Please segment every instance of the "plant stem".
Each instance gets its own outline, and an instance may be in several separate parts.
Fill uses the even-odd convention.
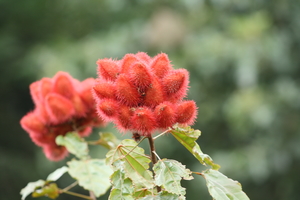
[[[90,191],[90,197],[92,200],[96,200],[96,196],[95,196],[94,192]]]
[[[155,163],[156,165],[157,161],[157,160],[155,148],[154,141],[151,135],[147,137],[149,142],[151,154],[151,159],[153,167]],[[157,192],[160,192],[161,191],[161,187],[157,186]],[[153,177],[155,177],[155,173],[153,171]]]
[[[69,191],[65,191],[61,190],[62,193],[64,193],[78,197],[89,200],[95,200],[91,198],[91,197],[84,195]]]
[[[72,188],[78,184],[77,180],[76,182],[75,182],[63,189],[62,188],[62,192],[70,190]]]

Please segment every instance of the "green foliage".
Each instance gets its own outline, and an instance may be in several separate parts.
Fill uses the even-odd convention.
[[[160,160],[155,164],[153,168],[155,175],[155,181],[156,185],[161,186],[168,192],[171,193],[179,195],[185,195],[185,190],[186,189],[181,186],[180,182],[182,179],[189,180],[194,179],[191,175],[192,172],[179,162],[175,160],[161,159],[163,160]]]
[[[39,197],[46,196],[52,199],[56,199],[59,195],[59,190],[56,183],[50,183],[45,185],[41,188],[35,189],[36,190],[32,193],[32,197]]]
[[[115,148],[120,142],[114,134],[110,133],[106,133],[108,132],[104,133],[99,133],[100,137],[100,138],[97,142],[98,144],[103,146],[110,150],[111,149]]]
[[[88,146],[87,144],[82,137],[80,137],[77,133],[71,132],[72,133],[68,133],[64,136],[60,135],[57,137],[56,138],[56,143],[59,145],[65,146],[68,150],[71,153],[75,155],[80,159],[86,159],[89,157],[88,154]]]
[[[29,182],[26,187],[23,188],[20,193],[22,195],[21,199],[24,200],[26,200],[24,199],[38,188],[44,186],[45,182],[44,180],[40,180],[33,182]]]
[[[209,156],[201,151],[200,147],[196,142],[196,141],[201,134],[202,133],[198,130],[195,130],[188,126],[189,127],[185,127],[175,126],[174,129],[173,129],[170,131],[173,136],[188,150],[201,162],[199,163],[206,165],[206,164],[212,167],[213,169],[217,170],[221,167],[220,166],[214,163],[210,156]]]
[[[56,181],[64,174],[68,171],[68,167],[64,166],[62,167],[55,170],[55,171],[48,175],[47,179],[45,180],[50,181]]]
[[[246,194],[242,191],[242,188],[240,183],[231,179],[230,179],[218,171],[210,169],[203,172],[203,176],[206,180],[206,182],[209,192],[214,199],[219,200],[249,200],[249,199]]]
[[[109,178],[112,173],[111,168],[107,166],[104,159],[90,159],[86,160],[73,160],[69,162],[68,163],[69,169],[69,173],[74,179],[78,180],[78,184],[87,190],[94,192],[94,194],[98,197],[106,193],[106,192],[110,187],[111,186]]]
[[[125,175],[132,180],[133,184],[139,187],[144,187],[150,189],[154,187],[154,182],[152,178],[152,172],[148,170],[149,168],[149,164],[151,161],[149,157],[144,154],[144,148],[137,147],[137,143],[133,140],[129,139],[125,139],[114,149],[111,150],[107,153],[106,158],[107,163],[111,165],[115,171],[118,170],[124,170]]]

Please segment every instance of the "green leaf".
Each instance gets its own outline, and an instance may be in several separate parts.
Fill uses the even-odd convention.
[[[111,186],[109,178],[111,176],[112,172],[111,168],[107,165],[105,164],[105,160],[103,159],[91,159],[89,160],[73,160],[69,162],[68,161],[69,170],[69,174],[74,178],[78,180],[78,184],[87,190],[93,191],[96,196],[98,197],[106,193],[106,192],[110,187]]]
[[[150,190],[144,189],[142,187],[142,189],[135,191],[135,192],[132,196],[136,199],[138,199],[146,196],[149,195],[153,194],[153,191],[148,191]]]
[[[23,200],[30,194],[35,191],[36,188],[44,186],[45,183],[47,183],[43,180],[39,180],[34,182],[29,182],[26,187],[23,188],[20,193],[22,195],[21,199]]]
[[[206,179],[206,183],[210,194],[214,199],[219,200],[250,200],[247,196],[242,190],[241,184],[238,182],[228,178],[228,177],[224,175],[220,172],[216,170],[208,169],[210,170],[207,170],[202,173],[205,179]]]
[[[117,139],[114,134],[110,133],[100,133],[100,139],[96,142],[99,142],[97,143],[107,148],[108,149],[112,149],[117,147],[120,142],[121,141]]]
[[[175,194],[169,193],[165,191],[163,191],[156,195],[148,195],[144,197],[137,199],[140,200],[184,200],[185,198],[184,196],[180,196]]]
[[[155,175],[155,182],[158,186],[162,186],[164,189],[170,193],[185,195],[185,188],[182,187],[180,183],[181,179],[183,179],[190,180],[194,178],[191,175],[192,172],[179,162],[175,160],[171,160],[164,159],[160,160],[155,164],[153,168]]]
[[[32,194],[33,197],[36,197],[47,196],[48,198],[55,199],[59,196],[60,193],[56,183],[51,183],[48,185],[46,185],[43,187],[34,191]]]
[[[45,180],[50,181],[55,181],[57,180],[64,174],[68,171],[68,167],[64,166],[60,168],[55,170],[55,171],[48,175],[47,179]]]
[[[206,165],[206,164],[211,166],[213,170],[214,169],[217,170],[221,167],[219,165],[215,164],[209,155],[205,154],[201,151],[200,147],[196,142],[196,141],[201,134],[202,133],[198,130],[195,130],[188,126],[189,127],[182,127],[176,126],[175,128],[170,131],[173,136],[188,150],[201,162],[199,163]]]
[[[76,133],[72,132],[70,133],[68,133],[64,136],[60,135],[56,137],[56,143],[59,145],[65,146],[69,152],[73,154],[79,158],[80,159],[87,159],[88,157],[88,147],[87,143]]]
[[[128,194],[132,194],[133,192],[133,187],[132,182],[129,178],[125,178],[125,174],[119,170],[117,170],[112,174],[110,178],[112,183],[113,187],[119,190],[123,193]]]
[[[134,199],[130,194],[124,193],[120,190],[115,188],[113,189],[112,190],[110,194],[109,199],[110,200],[134,200]]]
[[[137,146],[137,143],[133,140],[129,139],[125,139],[116,148],[109,151],[106,156],[106,162],[113,167],[115,171],[120,169],[124,170],[126,177],[130,178],[136,187],[144,187],[149,189],[154,187],[152,172],[148,170],[149,168],[149,164],[151,161],[149,157],[144,154],[144,149]]]

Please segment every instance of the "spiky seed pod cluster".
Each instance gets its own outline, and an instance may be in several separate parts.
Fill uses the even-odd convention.
[[[64,135],[68,132],[73,131],[77,131],[80,136],[88,136],[91,132],[93,126],[103,125],[104,123],[97,115],[95,108],[94,100],[92,96],[91,89],[95,83],[95,79],[91,78],[85,80],[81,82],[71,77],[68,73],[63,72],[59,72],[52,78],[44,78],[31,84],[30,87],[30,92],[36,108],[23,117],[20,122],[23,129],[27,131],[33,142],[37,145],[43,148],[44,153],[49,160],[58,161],[64,158],[68,153],[65,147],[59,146],[55,143],[55,138],[59,135]]]
[[[157,129],[164,129],[178,123],[185,125],[193,124],[197,113],[197,108],[194,101],[183,100],[187,93],[189,78],[189,74],[187,70],[183,69],[173,69],[167,55],[163,53],[159,54],[153,58],[149,57],[146,53],[140,52],[136,54],[126,54],[121,60],[101,59],[97,61],[98,69],[98,78],[93,89],[93,95],[97,103],[97,111],[100,117],[106,121],[115,123],[117,127],[120,131],[133,131],[145,136],[149,136]]]

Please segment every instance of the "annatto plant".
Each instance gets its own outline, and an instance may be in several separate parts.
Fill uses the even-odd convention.
[[[181,186],[181,180],[191,180],[195,174],[205,178],[209,192],[214,200],[240,200],[249,199],[238,182],[228,178],[219,171],[220,166],[214,163],[210,156],[202,152],[196,141],[200,135],[200,131],[192,129],[189,125],[194,123],[197,113],[197,107],[194,101],[184,99],[187,93],[189,78],[189,72],[184,69],[173,69],[167,55],[162,53],[152,58],[145,53],[141,52],[135,54],[126,54],[121,60],[101,59],[97,61],[98,69],[98,76],[96,80],[90,78],[82,82],[75,79],[65,72],[58,72],[53,79],[44,78],[30,85],[31,94],[36,108],[21,119],[21,125],[28,133],[34,143],[43,148],[45,154],[48,159],[54,161],[62,160],[70,152],[76,156],[65,165],[51,173],[46,179],[28,183],[26,187],[21,190],[22,200],[31,194],[35,197],[46,196],[52,199],[58,198],[61,193],[65,193],[86,199],[94,200],[104,194],[110,189],[109,200],[155,200],[185,199],[186,189]],[[155,150],[155,140],[166,134],[172,135],[202,164],[208,167],[205,171],[195,172],[188,169],[178,161],[160,157]],[[121,133],[131,133],[133,139],[127,139],[120,141],[111,133],[101,133],[98,141],[86,141],[83,137],[89,135],[93,127],[104,125],[108,122],[112,122]],[[99,145],[109,149],[105,158],[92,158],[89,154],[88,145]],[[67,171],[76,181],[63,189],[59,188],[55,182]],[[70,191],[76,184],[89,191],[89,195],[78,194]],[[150,155],[146,155],[139,145],[144,139],[148,140],[150,148]]]

